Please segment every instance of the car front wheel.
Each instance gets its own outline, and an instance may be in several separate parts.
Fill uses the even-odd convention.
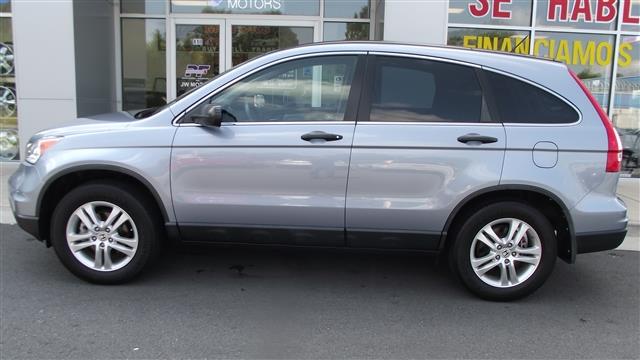
[[[160,236],[158,222],[154,212],[148,210],[155,208],[146,197],[133,195],[140,192],[136,189],[125,184],[107,183],[91,183],[76,188],[63,197],[54,211],[52,219],[52,245],[63,264],[73,273],[79,277],[92,282],[105,284],[125,282],[135,277],[151,262],[157,252]]]

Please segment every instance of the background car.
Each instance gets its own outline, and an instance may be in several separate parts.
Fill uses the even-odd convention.
[[[622,171],[631,173],[632,174],[637,173],[640,169],[640,130],[636,129],[617,129],[621,139],[623,148],[622,155]]]

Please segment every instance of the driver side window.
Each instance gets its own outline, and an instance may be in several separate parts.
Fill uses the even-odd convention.
[[[192,115],[202,115],[207,104],[220,105],[222,109],[223,122],[280,122],[303,121],[344,121],[346,109],[357,61],[357,56],[324,56],[291,61],[273,66],[249,76],[203,102],[185,116],[188,122]]]

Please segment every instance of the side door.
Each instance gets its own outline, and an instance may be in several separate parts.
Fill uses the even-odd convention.
[[[360,64],[364,55],[346,54],[310,57],[282,62],[251,74],[215,92],[190,108],[181,119],[172,150],[172,190],[173,202],[182,237],[188,240],[225,242],[274,243],[344,246],[345,196],[350,153],[354,130],[359,84],[363,71]],[[194,123],[193,116],[202,115],[209,104],[222,106],[223,122],[220,127],[204,127]]]
[[[346,204],[347,245],[355,247],[423,249],[430,250],[438,248],[442,232],[449,215],[460,201],[473,192],[499,183],[505,150],[505,132],[501,124],[492,122],[475,66],[430,59],[379,54],[371,57],[366,76],[367,80],[354,137]]]

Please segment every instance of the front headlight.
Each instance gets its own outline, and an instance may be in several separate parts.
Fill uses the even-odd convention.
[[[36,140],[31,141],[27,144],[26,149],[25,161],[31,164],[35,164],[44,153],[49,149],[60,141],[62,137],[44,137]]]

